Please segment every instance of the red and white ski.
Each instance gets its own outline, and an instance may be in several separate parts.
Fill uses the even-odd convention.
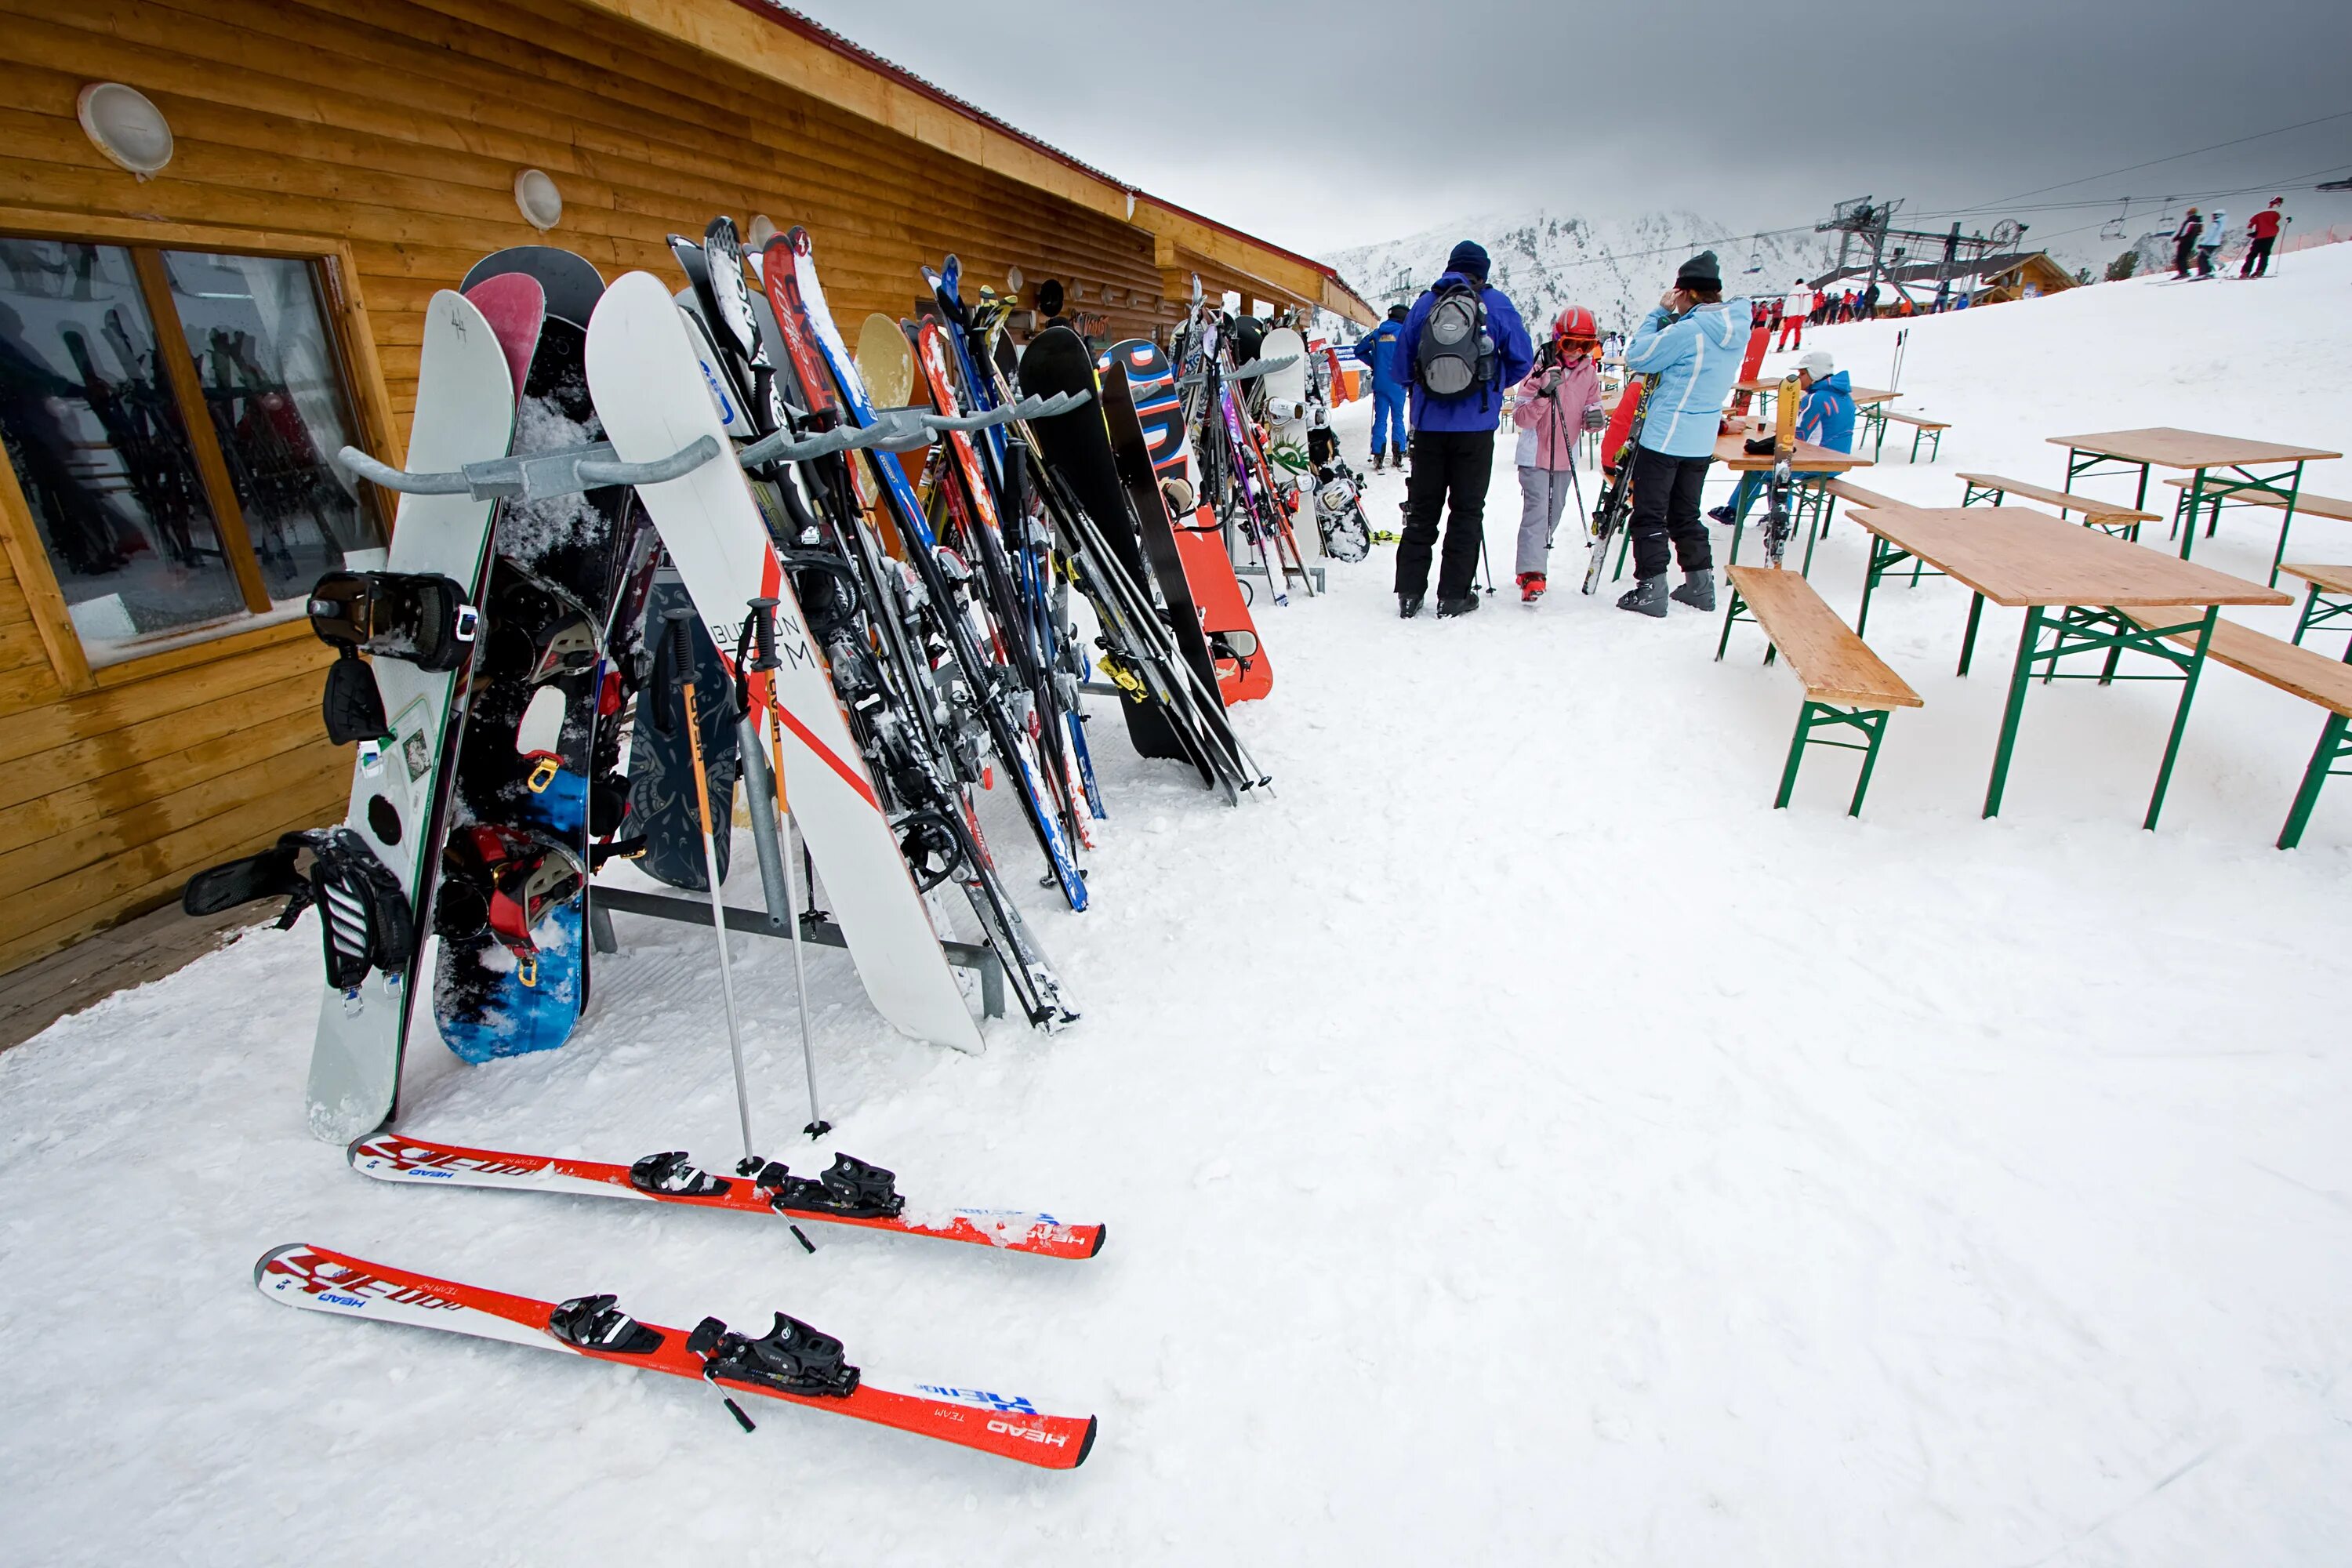
[[[469,1148],[387,1132],[362,1137],[348,1147],[352,1168],[378,1180],[400,1183],[500,1188],[658,1202],[766,1214],[792,1221],[814,1221],[940,1238],[1073,1260],[1094,1257],[1107,1239],[1106,1226],[1066,1224],[1046,1214],[975,1208],[911,1209],[896,1192],[890,1173],[837,1154],[834,1169],[815,1177],[797,1176],[773,1162],[753,1176],[729,1178],[697,1170],[679,1153],[660,1153],[626,1164]]]
[[[648,1368],[711,1384],[728,1394],[751,1394],[845,1415],[1048,1468],[1070,1469],[1084,1462],[1097,1434],[1096,1417],[1042,1415],[1026,1397],[925,1384],[908,1394],[872,1387],[843,1358],[841,1342],[779,1312],[768,1334],[756,1338],[734,1332],[712,1318],[690,1331],[637,1321],[620,1310],[608,1294],[551,1302],[453,1282],[298,1242],[270,1249],[254,1266],[255,1285],[265,1295],[299,1309],[433,1329]],[[752,1422],[730,1397],[730,1410],[749,1431]]]

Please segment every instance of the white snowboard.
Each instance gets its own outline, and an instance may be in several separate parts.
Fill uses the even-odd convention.
[[[1306,458],[1308,420],[1305,413],[1310,374],[1304,337],[1294,329],[1279,328],[1266,333],[1258,351],[1262,361],[1269,363],[1288,359],[1295,363],[1264,377],[1267,415],[1265,426],[1270,458],[1291,455],[1303,463]],[[1278,484],[1298,483],[1304,499],[1293,521],[1293,530],[1303,556],[1321,558],[1320,530],[1314,524],[1312,472],[1275,463],[1275,477]]]
[[[345,819],[394,873],[420,921],[425,914],[419,882],[433,868],[419,864],[432,847],[433,805],[444,747],[450,742],[449,709],[460,673],[431,673],[397,658],[370,661],[394,739],[388,750],[363,743]],[[404,467],[411,471],[449,471],[507,454],[516,414],[516,391],[507,358],[488,322],[462,295],[442,289],[428,303],[421,353],[417,396]],[[376,968],[352,992],[324,987],[306,1093],[310,1131],[322,1141],[343,1143],[384,1123],[394,1110],[414,985]],[[446,574],[479,595],[495,503],[460,495],[402,496],[385,571]]]
[[[843,715],[824,657],[812,639],[713,402],[713,381],[667,289],[649,272],[631,272],[611,286],[598,303],[589,327],[585,373],[605,433],[622,460],[641,462],[667,457],[707,435],[719,445],[720,456],[678,479],[637,488],[704,622],[718,631],[723,660],[754,596],[774,596],[782,668],[773,674],[772,698],[784,722],[786,792],[869,997],[884,1017],[912,1037],[971,1051],[982,1048],[977,1027],[952,975]],[[754,673],[751,684],[755,705],[771,698],[770,677]]]

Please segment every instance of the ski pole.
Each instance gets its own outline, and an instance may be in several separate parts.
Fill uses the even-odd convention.
[[[667,613],[672,672],[680,688],[702,839],[713,923],[746,1166],[757,1163],[752,1136],[746,1076],[731,973],[721,882],[715,846],[715,832],[699,732],[699,721],[693,672],[692,609],[678,608]]]
[[[776,714],[772,686],[767,723],[772,759],[772,774],[777,815],[784,837],[782,856],[791,918],[790,939],[795,972],[796,994],[811,1119],[803,1131],[814,1140],[831,1131],[830,1123],[822,1117],[814,1069],[812,1034],[807,1000],[803,941],[799,921],[798,876],[792,842],[789,798],[783,768],[782,725]],[[771,673],[781,667],[775,642],[775,612],[779,600],[764,596],[751,600],[755,655],[751,668],[757,672]]]

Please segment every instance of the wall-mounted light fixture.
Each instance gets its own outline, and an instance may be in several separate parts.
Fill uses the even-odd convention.
[[[117,81],[85,84],[78,98],[78,119],[90,141],[107,158],[143,181],[161,171],[172,161],[175,142],[167,121],[155,104],[138,89]]]
[[[551,177],[540,169],[530,168],[519,171],[514,179],[514,194],[517,205],[522,216],[535,228],[542,232],[551,230],[560,223],[562,213],[562,201],[560,191]]]

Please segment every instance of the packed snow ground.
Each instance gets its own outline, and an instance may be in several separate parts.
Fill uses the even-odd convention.
[[[1529,1563],[1969,1565],[2341,1563],[2352,1521],[2352,1072],[2341,1030],[2352,786],[2336,784],[2298,853],[2270,848],[2321,715],[2228,670],[2208,672],[2161,830],[2138,830],[2175,687],[2061,685],[2032,693],[2004,816],[1977,817],[2019,615],[1989,609],[1975,679],[1951,676],[1967,597],[1947,582],[1880,595],[1871,639],[1927,700],[1893,721],[1864,819],[1843,816],[1852,763],[1817,754],[1786,813],[1769,805],[1800,697],[1748,627],[1715,665],[1716,616],[1639,620],[1563,589],[1533,613],[1496,603],[1468,622],[1395,621],[1384,550],[1313,602],[1260,611],[1277,689],[1243,721],[1281,793],[1231,811],[1094,725],[1112,818],[1082,918],[1028,900],[1087,1016],[1052,1039],[998,1023],[978,1058],[908,1044],[876,1023],[838,953],[813,958],[834,1145],[894,1166],[918,1198],[1036,1206],[1110,1225],[1108,1247],[1085,1264],[822,1230],[814,1257],[753,1217],[370,1184],[301,1130],[316,936],[260,931],[168,980],[116,996],[0,1059],[0,1462],[12,1484],[3,1557],[28,1562],[408,1561],[436,1548],[488,1563]],[[2057,480],[2052,434],[2152,423],[2341,445],[2352,393],[2352,246],[2294,257],[2270,283],[2110,287],[1912,324],[1906,404],[1955,421],[1942,462],[1864,476],[1899,498],[1957,502],[1958,466]],[[253,1258],[297,1238],[547,1298],[606,1289],[653,1321],[761,1326],[778,1306],[841,1336],[877,1381],[929,1373],[1102,1417],[1087,1468],[1058,1475],[780,1406],[744,1437],[709,1394],[668,1377],[283,1310],[250,1289]],[[562,1052],[468,1069],[419,1030],[404,1125],[458,1140],[620,1159],[670,1146],[730,1158],[735,1118],[706,933],[625,917],[589,1022]],[[739,937],[761,1136],[787,1158],[804,1114],[784,952]],[[2270,525],[2236,512],[2198,558],[2259,578]],[[1813,579],[1850,614],[1864,548],[1841,522]],[[1884,379],[1891,326],[1820,333],[1865,384]],[[1496,467],[1489,529],[1502,566],[1517,498],[1507,461]],[[2343,526],[2311,521],[2296,555],[2352,561]],[[1391,523],[1401,480],[1372,484],[1375,521]],[[2289,612],[2228,612],[2283,632]]]

